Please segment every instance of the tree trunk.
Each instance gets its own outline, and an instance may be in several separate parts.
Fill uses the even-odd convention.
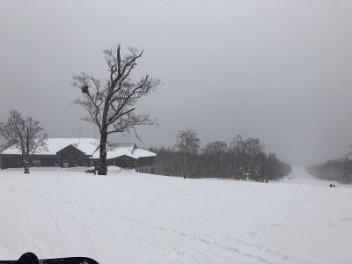
[[[24,172],[25,174],[29,174],[30,173],[29,168],[29,162],[27,161],[25,161]]]
[[[25,174],[29,174],[29,159],[28,155],[24,154],[26,155],[23,155],[23,159],[24,171]]]
[[[106,150],[107,140],[107,132],[106,130],[101,132],[100,149],[100,158],[98,168],[98,175],[107,175],[107,164],[106,160],[107,154]]]
[[[24,173],[29,174],[29,153],[30,145],[29,147],[30,141],[29,134],[29,130],[28,126],[26,130],[27,134],[26,132],[27,137],[26,139],[25,156],[25,169]]]
[[[24,173],[27,174],[29,173],[29,154],[28,156],[26,148],[24,144],[21,144],[22,159],[23,161]]]
[[[183,177],[186,179],[188,173],[187,166],[187,152],[184,152],[184,157],[183,172]]]

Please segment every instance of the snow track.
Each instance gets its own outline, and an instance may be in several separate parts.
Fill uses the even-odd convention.
[[[268,184],[209,179],[196,180],[149,175],[126,171],[105,176],[96,176],[79,172],[57,171],[37,171],[33,170],[30,175],[23,175],[21,171],[0,171],[0,200],[2,204],[2,215],[0,219],[0,259],[16,258],[25,251],[33,251],[42,258],[57,257],[84,256],[93,258],[103,264],[130,263],[243,263],[263,264],[290,263],[300,264],[317,263],[349,263],[352,258],[350,247],[352,243],[352,188],[341,186],[337,188],[328,188],[329,182],[323,182],[310,177],[301,170],[295,170],[289,179],[285,179],[281,182]]]

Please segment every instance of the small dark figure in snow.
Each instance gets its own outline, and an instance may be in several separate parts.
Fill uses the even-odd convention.
[[[336,185],[332,184],[330,184],[330,187],[336,187]]]
[[[184,179],[186,179],[186,174],[183,175]]]

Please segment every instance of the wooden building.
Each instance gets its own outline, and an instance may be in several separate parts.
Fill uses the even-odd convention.
[[[154,173],[154,166],[156,154],[147,150],[137,148],[136,144],[122,144],[115,147],[108,149],[107,154],[107,166],[117,166],[123,168],[134,168],[138,171],[143,172]],[[97,163],[99,159],[99,150],[93,154],[92,159]]]
[[[51,138],[46,141],[46,147],[38,150],[38,151],[30,156],[30,167],[65,167],[63,168],[82,166],[87,167],[96,165],[99,159],[99,140],[88,138]],[[107,160],[108,166],[112,165],[124,168],[131,168],[140,171],[154,173],[154,163],[156,154],[146,150],[140,149],[135,145],[128,145],[122,144],[108,149],[107,156]],[[19,149],[12,147],[0,152],[0,163],[1,169],[23,167],[23,162],[21,153]]]

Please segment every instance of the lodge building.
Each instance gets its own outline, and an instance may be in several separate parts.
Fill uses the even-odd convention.
[[[98,163],[99,157],[99,140],[90,138],[50,138],[47,139],[45,148],[38,149],[35,153],[30,156],[30,167],[61,167],[65,168],[82,166],[85,167],[94,166]],[[107,148],[107,166],[113,165],[124,168],[137,169],[135,170],[153,173],[156,154],[147,150],[137,148],[136,144],[117,144],[116,146]],[[14,147],[10,147],[0,153],[0,169],[15,168],[23,167],[23,162],[21,152],[20,150]]]

